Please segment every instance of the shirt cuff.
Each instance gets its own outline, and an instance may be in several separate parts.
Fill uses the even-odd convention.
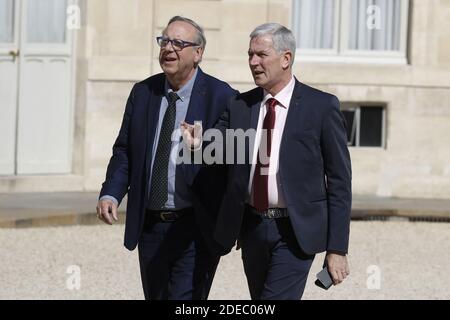
[[[329,254],[329,253],[336,254],[343,256],[346,256],[347,254],[347,252],[344,252],[336,250],[328,249],[326,253]]]
[[[104,200],[112,200],[116,205],[117,207],[118,205],[118,200],[114,197],[109,195],[105,195],[101,197],[100,196],[99,201]]]

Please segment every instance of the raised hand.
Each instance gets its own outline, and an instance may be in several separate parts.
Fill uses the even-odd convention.
[[[201,146],[202,140],[202,133],[203,129],[201,123],[202,122],[195,122],[194,125],[189,124],[184,121],[182,121],[180,125],[180,126],[184,141],[188,147],[192,150],[196,150]]]

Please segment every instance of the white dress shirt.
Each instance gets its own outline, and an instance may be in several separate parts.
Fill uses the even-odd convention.
[[[275,123],[272,135],[271,152],[268,175],[268,202],[269,208],[286,208],[286,206],[283,194],[283,189],[278,172],[279,166],[279,154],[281,141],[290,103],[295,85],[295,80],[292,75],[290,82],[277,94],[274,97],[269,93],[264,90],[264,97],[260,107],[258,122],[256,133],[255,141],[253,149],[251,170],[248,188],[248,203],[253,206],[253,192],[252,187],[254,174],[257,161],[257,156],[262,134],[263,121],[267,111],[266,103],[269,98],[274,98],[279,102],[275,107]]]

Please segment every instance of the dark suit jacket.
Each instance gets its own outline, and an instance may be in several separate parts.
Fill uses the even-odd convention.
[[[346,253],[348,249],[351,202],[351,164],[347,145],[345,121],[339,109],[339,101],[335,96],[318,90],[296,81],[295,87],[289,108],[280,148],[279,173],[284,192],[284,196],[292,226],[299,244],[304,251],[309,254],[330,250]],[[249,152],[253,147],[247,142],[246,149],[246,163],[230,165],[228,171],[228,184],[216,227],[215,238],[223,247],[232,248],[239,233],[244,211],[250,172]],[[232,129],[256,129],[260,107],[263,97],[263,89],[256,88],[239,95],[232,100],[216,126],[219,130]]]
[[[132,251],[136,246],[143,228],[148,191],[148,185],[152,155],[152,148],[159,116],[159,110],[164,93],[165,75],[160,73],[134,85],[127,102],[120,131],[113,147],[113,154],[109,163],[105,180],[99,196],[108,195],[115,197],[120,202],[128,192],[124,246]],[[216,188],[207,188],[201,187],[206,183],[210,183],[210,180],[219,181],[225,181],[224,171],[220,167],[214,166],[207,168],[194,164],[179,164],[176,169],[176,184],[183,180],[194,189],[194,207],[197,220],[205,237],[212,250],[221,250],[212,240],[212,233],[215,223],[215,218],[223,191],[224,184],[215,184]],[[206,74],[199,68],[193,88],[185,121],[191,124],[195,121],[201,121],[204,129],[212,127],[225,109],[228,101],[237,94],[228,84]]]

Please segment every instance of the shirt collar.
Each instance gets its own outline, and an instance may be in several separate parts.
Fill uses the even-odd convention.
[[[290,101],[294,90],[295,84],[295,79],[293,75],[292,75],[291,79],[287,85],[277,94],[274,97],[269,93],[265,90],[264,91],[264,95],[263,104],[261,105],[265,105],[268,99],[273,98],[274,98],[278,101],[281,106],[287,109],[289,106]]]
[[[179,97],[181,101],[183,101],[190,98],[195,81],[196,77],[198,73],[198,68],[196,68],[194,74],[190,80],[182,87],[177,91],[176,92]],[[170,87],[168,82],[166,78],[165,83],[165,89],[166,97],[168,93],[173,91]]]

